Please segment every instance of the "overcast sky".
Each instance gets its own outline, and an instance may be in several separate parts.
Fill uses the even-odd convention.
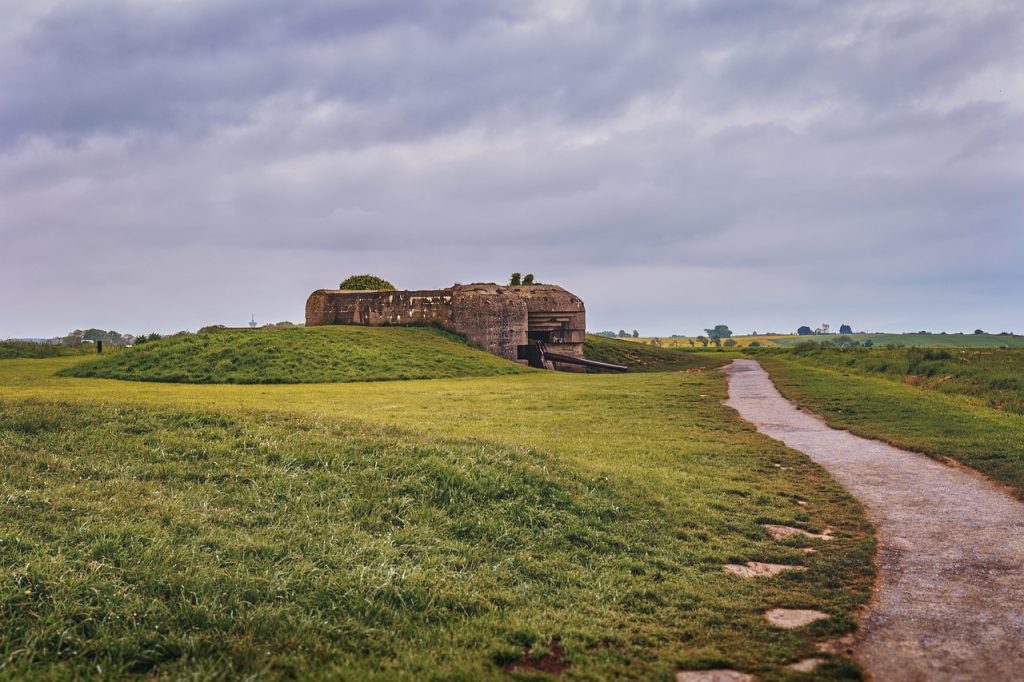
[[[354,273],[373,272],[404,288],[439,288],[455,282],[505,281],[511,271],[534,272],[539,281],[560,283],[585,299],[590,330],[636,328],[647,334],[693,333],[722,322],[738,333],[844,323],[866,330],[1024,330],[1024,1],[679,0],[674,2],[213,0],[0,0],[0,336],[50,336],[89,326],[132,332],[192,330],[210,323],[302,321],[305,297]]]

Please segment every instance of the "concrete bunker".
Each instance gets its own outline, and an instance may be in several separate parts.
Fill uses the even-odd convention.
[[[545,353],[583,360],[585,331],[585,308],[581,299],[559,286],[544,284],[505,286],[493,284],[469,284],[434,290],[390,290],[374,291],[320,290],[311,293],[306,304],[306,326],[337,324],[377,326],[398,325],[435,325],[464,336],[488,351],[507,359],[567,371],[585,371],[584,367],[572,362],[545,359]]]

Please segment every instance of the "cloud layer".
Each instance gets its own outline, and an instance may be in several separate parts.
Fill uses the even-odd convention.
[[[185,0],[161,3],[70,0],[10,7],[0,34],[0,283],[0,336],[56,334],[85,324],[141,333],[258,320],[301,319],[305,295],[355,272],[373,271],[409,288],[498,280],[517,269],[566,286],[587,300],[591,329],[635,327],[656,334],[689,333],[723,321],[741,332],[845,322],[859,329],[1024,330],[1019,304],[1024,288],[1024,7],[1017,2],[815,1],[552,2],[488,2]]]

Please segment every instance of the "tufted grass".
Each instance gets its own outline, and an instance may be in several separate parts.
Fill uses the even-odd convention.
[[[669,679],[679,667],[737,667],[769,680],[797,678],[783,666],[813,653],[815,643],[852,630],[854,610],[866,599],[872,579],[872,531],[857,504],[807,458],[761,436],[723,405],[724,376],[710,368],[723,354],[699,353],[706,361],[685,371],[618,375],[527,374],[404,382],[283,385],[190,385],[54,377],[78,358],[0,362],[0,606],[5,627],[0,639],[0,676],[47,678],[106,676],[391,679],[511,679],[503,670],[513,660],[560,650],[567,679]],[[773,542],[760,523],[836,528],[837,539],[810,556],[799,550],[804,541]],[[774,631],[760,615],[774,605],[824,609],[834,618],[794,631]],[[751,560],[793,563],[809,571],[750,582],[724,573],[721,564]],[[837,659],[822,669],[822,678],[857,675],[855,665]]]

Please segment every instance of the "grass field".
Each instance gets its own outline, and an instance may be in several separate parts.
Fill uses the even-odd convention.
[[[323,326],[310,328],[298,327],[268,330],[231,330],[176,336],[155,341],[64,369],[62,373],[67,376],[182,383],[307,383],[397,380],[523,373],[531,370],[471,346],[461,337],[430,327],[379,328],[348,326]]]
[[[1010,486],[1019,497],[1024,500],[1024,416],[1020,415],[1021,396],[1022,351],[958,351],[948,355],[911,349],[877,350],[868,351],[762,352],[755,356],[767,368],[780,392],[823,417],[833,426],[943,459],[951,458]],[[921,374],[905,374],[909,368]]]
[[[366,679],[508,679],[504,668],[525,655],[537,665],[565,664],[565,679],[668,679],[680,667],[734,666],[771,680],[796,678],[784,665],[814,652],[814,643],[848,631],[872,581],[870,529],[858,505],[809,460],[757,434],[723,405],[725,378],[710,368],[727,354],[696,353],[685,371],[607,375],[545,373],[403,382],[284,385],[191,385],[54,377],[80,358],[0,361],[0,498],[7,502],[0,524],[4,633],[0,646],[3,675],[65,677],[92,675],[339,677]],[[808,556],[797,541],[772,542],[760,523],[835,528],[837,539]],[[822,608],[834,617],[797,631],[774,631],[760,616],[772,606]],[[721,564],[751,560],[796,563],[809,571],[748,582],[722,572]],[[822,677],[857,675],[851,663],[836,660],[822,670]]]
[[[787,348],[803,343],[812,342],[821,343],[835,341],[840,335],[862,344],[870,340],[875,347],[890,345],[900,345],[910,347],[971,348],[1024,348],[1024,336],[1004,334],[947,334],[943,333],[921,334],[869,333],[865,334],[801,336],[796,334],[786,335],[737,335],[732,337],[738,347],[748,347],[754,342],[763,347],[778,347]],[[640,337],[635,339],[622,339],[630,342],[647,344],[656,339],[663,348],[691,348],[688,337]],[[697,342],[697,349],[702,346]]]
[[[78,356],[96,353],[95,347],[91,344],[85,344],[78,346],[55,345],[21,341],[0,341],[0,360],[36,358],[47,358],[69,356]]]

